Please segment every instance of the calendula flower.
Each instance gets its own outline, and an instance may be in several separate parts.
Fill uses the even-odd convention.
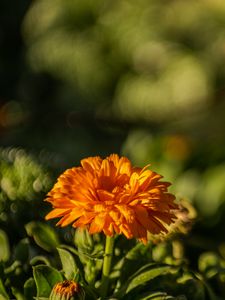
[[[162,176],[148,169],[149,166],[142,168],[133,167],[127,158],[113,154],[103,159],[97,156],[83,159],[80,167],[74,167],[65,171],[58,179],[52,190],[48,193],[46,201],[50,202],[54,208],[46,217],[46,219],[61,218],[57,224],[63,227],[71,223],[76,227],[84,227],[88,228],[90,234],[98,233],[103,231],[105,235],[112,236],[115,234],[124,234],[128,239],[133,238],[137,238],[146,244],[148,231],[152,234],[167,233],[167,225],[171,224],[176,218],[175,213],[179,206],[174,202],[175,196],[167,192],[170,183],[161,181]]]
[[[85,294],[83,288],[76,282],[72,280],[65,280],[62,282],[56,283],[52,290],[49,299],[52,300],[76,300],[74,299],[80,300],[84,300],[85,298]]]

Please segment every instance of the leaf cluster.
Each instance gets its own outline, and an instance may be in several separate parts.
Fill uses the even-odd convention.
[[[10,249],[6,233],[1,230],[0,237],[2,247],[0,253],[1,266],[0,271],[0,299],[31,300],[29,299],[47,300],[55,284],[66,279],[76,281],[84,288],[87,300],[96,299],[101,299],[100,292],[100,284],[103,255],[102,247],[103,241],[101,235],[89,236],[85,230],[79,232],[75,235],[74,244],[68,245],[62,244],[56,232],[47,224],[40,222],[31,222],[26,225],[27,234],[31,237],[22,240],[12,249]],[[218,295],[219,290],[224,292],[225,272],[225,259],[213,252],[203,253],[199,258],[199,264],[198,271],[191,270],[184,258],[174,258],[173,242],[168,241],[157,245],[150,243],[146,246],[142,244],[131,241],[126,242],[124,238],[118,236],[115,241],[116,245],[114,252],[113,265],[110,277],[110,299],[139,300],[153,299],[158,300],[172,299],[183,300],[191,299],[196,300],[223,300]],[[44,254],[37,253],[32,242],[36,243],[42,250]]]
[[[102,265],[104,257],[104,237],[100,235],[90,236],[86,230],[58,230],[42,220],[40,214],[41,202],[31,201],[30,197],[39,199],[47,186],[52,181],[44,169],[29,156],[18,150],[8,150],[2,153],[0,161],[3,167],[0,179],[7,178],[13,189],[19,191],[15,198],[10,198],[5,185],[0,193],[1,197],[0,202],[3,209],[1,213],[0,246],[0,300],[15,300],[48,299],[52,289],[55,284],[66,279],[76,280],[84,288],[87,300],[99,299],[101,294],[100,286]],[[225,296],[225,251],[223,245],[213,251],[202,251],[196,255],[196,266],[188,258],[186,251],[187,245],[178,234],[170,239],[156,244],[149,242],[146,246],[133,240],[128,240],[120,236],[115,237],[115,246],[111,272],[109,294],[112,299],[138,300],[143,299],[159,299],[223,300]],[[35,191],[33,184],[37,178],[46,183],[42,191]],[[21,205],[21,211],[24,215],[17,211],[11,212],[11,204]],[[27,189],[21,187],[24,183]]]

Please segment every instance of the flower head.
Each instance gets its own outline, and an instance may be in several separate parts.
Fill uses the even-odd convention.
[[[58,179],[52,190],[48,193],[46,201],[50,202],[54,208],[46,217],[46,219],[61,218],[57,224],[63,227],[71,223],[76,227],[84,227],[88,228],[90,234],[98,233],[103,231],[105,235],[112,236],[116,233],[123,234],[128,238],[137,238],[146,244],[147,240],[147,233],[156,234],[163,233],[167,233],[167,226],[173,222],[176,218],[175,213],[179,206],[174,202],[175,197],[167,191],[168,187],[171,183],[160,181],[162,176],[148,169],[149,166],[142,168],[133,167],[127,158],[113,154],[103,159],[97,156],[83,159],[80,167],[74,167],[65,171]]]
[[[83,288],[76,282],[72,280],[65,280],[62,282],[56,283],[51,292],[49,299],[52,300],[76,300],[74,299],[80,300],[84,300],[85,298],[85,296]]]

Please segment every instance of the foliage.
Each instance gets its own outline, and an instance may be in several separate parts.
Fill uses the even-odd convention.
[[[1,247],[0,256],[1,263],[0,276],[0,294],[2,299],[8,299],[29,300],[34,297],[38,299],[47,299],[56,283],[65,280],[76,280],[85,289],[86,299],[97,299],[101,290],[101,272],[104,255],[104,238],[99,234],[91,237],[86,230],[79,229],[66,240],[52,227],[42,221],[40,214],[38,219],[34,220],[31,211],[26,220],[26,225],[19,220],[21,226],[25,225],[26,230],[21,239],[10,241],[11,232],[14,228],[6,228],[0,232]],[[120,236],[116,237],[112,270],[110,276],[110,293],[112,298],[119,299],[200,299],[221,300],[220,293],[224,294],[224,279],[225,261],[224,252],[202,252],[198,259],[198,268],[194,270],[190,267],[184,250],[185,244],[180,240],[180,236],[176,234],[169,239],[155,244],[151,242],[146,246],[133,240],[127,240]],[[20,150],[20,156],[16,157],[18,150],[14,150],[11,163],[6,159],[12,149],[2,152],[8,154],[2,164],[12,172],[3,173],[11,184],[12,191],[26,180],[26,189],[21,187],[22,194],[18,193],[18,198],[6,200],[12,202],[21,202],[24,208],[30,201],[28,195],[37,193],[32,187],[36,177],[51,181],[39,166],[35,172],[35,164],[31,157]],[[21,165],[17,163],[27,176],[20,182],[18,167],[15,163],[15,159],[27,162]],[[28,177],[31,163],[33,172]],[[6,215],[10,215],[11,211],[4,210]],[[7,193],[3,190],[5,197],[7,197]],[[11,173],[15,176],[10,177]]]
[[[112,298],[119,299],[185,299],[202,300],[207,299],[218,300],[223,298],[218,297],[215,292],[218,287],[222,288],[224,282],[225,260],[214,253],[205,253],[200,256],[199,261],[199,271],[191,271],[183,256],[178,259],[174,258],[174,247],[173,242],[167,242],[163,245],[168,248],[160,258],[159,254],[161,251],[162,244],[145,246],[139,243],[131,242],[121,252],[121,246],[124,242],[123,238],[119,237],[116,242],[114,265],[111,275],[110,282]],[[33,276],[27,272],[30,264],[34,264],[29,259],[31,252],[31,246],[28,240],[20,242],[20,251],[18,250],[19,244],[11,254],[15,260],[12,264],[9,259],[1,264],[1,282],[0,291],[3,299],[11,299],[11,292],[16,299],[31,299],[31,296],[40,299],[48,298],[55,283],[60,282],[64,279],[75,280],[82,285],[86,293],[86,299],[97,299],[99,291],[99,280],[100,270],[99,266],[102,262],[102,251],[98,252],[99,238],[94,235],[92,241],[94,256],[87,252],[81,252],[76,242],[75,247],[63,245],[57,248],[58,254],[54,260],[50,259],[46,255],[40,258],[38,263],[38,256],[33,269]],[[87,265],[93,260],[91,272],[93,277],[88,276],[88,270]],[[23,278],[23,282],[21,285],[21,278]],[[157,263],[154,258],[157,257]],[[130,250],[131,243],[133,245]],[[216,286],[212,284],[216,282]]]

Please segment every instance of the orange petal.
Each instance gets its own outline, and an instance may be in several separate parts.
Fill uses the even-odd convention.
[[[103,203],[107,201],[113,201],[115,197],[115,195],[105,190],[101,189],[99,189],[98,191],[97,189],[97,194],[99,198],[99,200],[103,202]]]
[[[77,221],[73,223],[73,227],[78,227],[86,225],[92,221],[96,214],[92,212],[88,213],[84,214],[86,215],[80,217]]]
[[[120,205],[115,205],[115,206],[124,217],[127,221],[128,222],[130,223],[133,222],[135,215],[133,208],[132,210],[128,205],[124,205],[122,204]]]
[[[110,161],[112,161],[115,167],[118,168],[119,161],[120,159],[118,155],[119,154],[112,154],[110,155],[106,158]]]
[[[50,201],[48,199],[47,201],[51,202],[54,206],[54,207],[59,208],[67,209],[72,208],[74,207],[73,203],[71,203],[70,199],[62,198],[64,199],[60,198],[56,199],[55,198],[51,198]]]
[[[56,208],[54,209],[45,216],[45,219],[48,220],[54,218],[60,217],[66,214],[72,210],[67,208],[66,209],[64,208]]]
[[[132,233],[128,225],[126,224],[121,224],[120,227],[121,232],[129,239],[133,237]]]
[[[56,225],[61,225],[61,227],[64,227],[73,222],[78,218],[83,215],[83,211],[80,209],[73,209],[70,213],[64,216]]]
[[[89,230],[90,235],[91,234],[98,233],[102,231],[105,224],[105,222],[106,214],[102,214],[104,215],[97,215],[93,220],[91,223]]]
[[[92,172],[96,172],[95,171],[100,169],[102,161],[102,159],[98,156],[94,157],[89,157],[85,159],[83,159],[81,160],[81,164],[84,169],[85,170],[86,170],[92,173]]]
[[[133,194],[137,192],[139,187],[139,176],[135,171],[131,176],[129,182],[131,189],[131,191]]]
[[[121,157],[119,161],[118,167],[117,170],[117,174],[126,174],[130,176],[131,172],[131,164],[129,160],[125,157]]]
[[[107,235],[112,236],[114,233],[114,229],[115,231],[115,232],[119,233],[119,228],[113,221],[112,219],[108,214],[105,219],[105,226],[104,224],[103,232]]]
[[[154,217],[148,214],[148,212],[144,207],[138,206],[137,206],[135,210],[136,215],[138,220],[144,227],[145,228],[150,232],[154,234],[156,234],[162,231],[166,231],[165,227],[161,224],[158,220],[154,219]]]

